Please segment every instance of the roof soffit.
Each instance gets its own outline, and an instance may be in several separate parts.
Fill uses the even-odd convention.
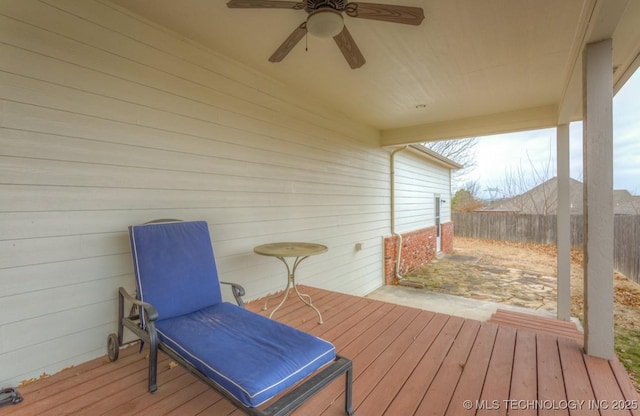
[[[333,41],[310,37],[300,42],[280,64],[268,63],[268,57],[305,18],[304,12],[292,10],[247,10],[228,9],[224,1],[190,0],[110,0],[115,3],[165,28],[256,70],[299,94],[310,97],[309,111],[313,110],[312,102],[321,103],[358,122],[382,131],[382,145],[395,145],[458,137],[467,137],[547,127],[581,116],[581,53],[586,43],[599,37],[614,35],[614,60],[619,69],[616,73],[617,87],[630,75],[629,68],[640,66],[640,35],[637,22],[640,17],[640,0],[456,0],[374,0],[383,3],[423,7],[427,18],[417,27],[348,17],[344,20],[368,62],[361,69],[351,71]]]

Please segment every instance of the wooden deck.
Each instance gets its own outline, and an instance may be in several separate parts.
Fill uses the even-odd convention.
[[[367,416],[384,415],[548,415],[638,415],[638,398],[621,363],[585,356],[574,339],[524,328],[470,320],[312,288],[305,288],[322,312],[325,323],[319,326],[315,312],[296,299],[289,299],[274,318],[334,342],[340,354],[352,358],[354,363],[354,405],[357,415]],[[180,367],[175,367],[163,353],[160,357],[159,389],[154,395],[146,392],[147,365],[145,354],[137,354],[137,347],[121,350],[121,358],[113,364],[103,357],[19,388],[25,402],[15,406],[0,408],[0,415],[93,415],[241,415],[238,410]],[[329,386],[293,414],[300,416],[343,415],[343,378]],[[262,303],[253,301],[248,308],[259,312]]]

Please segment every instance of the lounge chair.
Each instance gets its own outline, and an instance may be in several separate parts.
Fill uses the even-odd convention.
[[[119,309],[118,332],[108,336],[109,359],[117,360],[119,347],[123,345],[123,328],[128,328],[141,340],[150,346],[148,387],[150,392],[157,391],[157,349],[162,350],[249,415],[287,415],[333,380],[344,374],[346,379],[345,412],[351,416],[353,412],[351,402],[352,360],[336,355],[335,347],[328,342],[299,330],[244,309],[241,297],[245,291],[237,284],[230,284],[238,305],[222,301],[219,281],[207,223],[203,221],[175,221],[155,222],[129,227],[137,292],[134,298],[124,288],[119,288]],[[125,301],[132,305],[129,316],[124,317]]]

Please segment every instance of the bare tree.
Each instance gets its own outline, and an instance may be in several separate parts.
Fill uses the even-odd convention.
[[[467,181],[464,185],[462,189],[464,189],[469,192],[472,197],[477,200],[480,200],[480,196],[481,190],[479,182],[477,180],[473,181]]]
[[[511,210],[522,213],[537,214],[545,215],[555,212],[557,205],[557,178],[554,178],[554,166],[551,153],[549,151],[549,156],[546,161],[539,165],[533,162],[527,151],[527,169],[523,164],[522,159],[516,169],[511,169],[507,170],[501,184],[498,187],[500,196],[504,199],[504,209]]]
[[[500,198],[501,198],[501,189],[497,187],[489,187],[489,186],[485,188],[485,190],[489,195],[489,200],[493,202],[494,201]]]
[[[459,184],[464,180],[464,176],[476,166],[476,160],[475,147],[478,142],[478,138],[474,137],[472,138],[444,140],[424,143],[423,145],[432,150],[450,159],[463,166],[464,167],[453,172],[452,182]]]

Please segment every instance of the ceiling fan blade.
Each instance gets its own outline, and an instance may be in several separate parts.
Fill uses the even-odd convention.
[[[304,22],[295,29],[283,43],[273,54],[269,59],[270,62],[281,62],[289,53],[296,45],[307,33],[306,22]]]
[[[342,53],[352,69],[356,69],[362,66],[366,61],[351,35],[346,26],[345,26],[341,32],[337,35],[333,37],[335,41]]]
[[[293,1],[267,0],[231,0],[226,3],[229,8],[272,8],[293,9],[300,10],[304,9],[305,4],[303,2]]]
[[[415,7],[381,4],[358,2],[349,2],[345,8],[345,13],[351,17],[368,19],[413,25],[420,25],[424,17],[423,8]]]

